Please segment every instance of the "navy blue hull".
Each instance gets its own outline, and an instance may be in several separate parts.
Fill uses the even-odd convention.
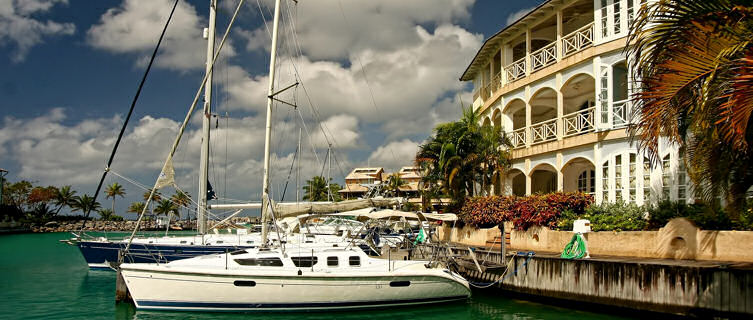
[[[157,262],[162,263],[189,258],[202,255],[222,253],[235,251],[241,249],[251,248],[255,246],[226,246],[178,245],[148,244],[139,244],[133,243],[129,249],[129,254],[125,256],[124,261],[128,263],[153,263]],[[93,268],[107,268],[108,262],[117,262],[119,252],[125,248],[126,244],[117,242],[79,241],[77,245],[88,265]]]

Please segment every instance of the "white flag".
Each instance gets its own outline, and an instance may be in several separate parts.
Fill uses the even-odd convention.
[[[156,188],[159,189],[169,185],[174,185],[174,170],[172,162],[172,158],[170,157],[165,164],[160,174],[156,184]]]

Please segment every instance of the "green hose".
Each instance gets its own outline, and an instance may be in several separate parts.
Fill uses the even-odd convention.
[[[568,259],[579,259],[583,258],[586,254],[586,245],[581,234],[576,233],[565,247],[561,255],[561,258]]]

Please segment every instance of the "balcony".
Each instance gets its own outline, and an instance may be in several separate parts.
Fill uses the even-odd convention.
[[[571,137],[596,131],[597,125],[594,120],[596,118],[594,106],[585,109],[570,113],[558,118],[550,119],[533,124],[528,127],[523,127],[507,133],[513,149],[521,148],[546,142],[557,140],[563,138]],[[603,129],[616,129],[623,128],[633,122],[631,118],[631,105],[628,99],[612,103],[611,108],[612,124],[604,123],[598,126]],[[558,130],[561,126],[561,132]]]
[[[480,97],[484,102],[491,97],[495,92],[501,88],[503,84],[508,84],[524,78],[532,73],[543,69],[554,64],[563,58],[570,56],[587,48],[593,45],[594,35],[594,24],[592,22],[568,34],[557,41],[552,42],[504,67],[501,74],[498,73],[492,77],[490,83],[485,83],[474,92],[474,100]],[[504,79],[500,76],[504,74]]]

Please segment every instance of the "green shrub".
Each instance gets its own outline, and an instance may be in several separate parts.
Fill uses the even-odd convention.
[[[656,229],[663,227],[672,218],[684,217],[692,221],[700,228],[706,230],[731,230],[735,225],[723,208],[718,205],[694,204],[685,204],[666,200],[659,203],[654,207],[649,210],[649,228]]]
[[[647,222],[645,218],[646,209],[642,206],[620,202],[615,203],[607,203],[588,207],[583,214],[576,214],[573,212],[564,212],[557,223],[558,230],[568,231],[572,230],[574,220],[579,219],[585,219],[589,220],[593,231],[636,231],[645,229]]]

